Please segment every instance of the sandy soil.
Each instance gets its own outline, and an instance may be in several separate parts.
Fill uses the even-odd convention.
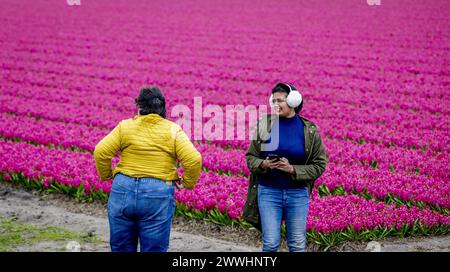
[[[4,183],[0,183],[0,219],[15,218],[20,222],[44,226],[51,225],[74,231],[94,234],[103,242],[95,244],[81,244],[80,251],[109,251],[109,230],[105,206],[99,202],[89,203],[78,203],[65,195],[53,194],[48,195],[25,191]],[[219,226],[209,222],[183,219],[183,217],[175,217],[173,221],[169,251],[178,252],[196,251],[230,252],[236,251],[245,252],[251,251],[256,252],[260,251],[261,245],[259,231],[233,226]],[[398,239],[392,238],[369,245],[365,242],[347,242],[332,249],[332,251],[450,251],[450,235],[438,237],[426,237]],[[67,250],[67,242],[55,241],[47,241],[41,243],[17,248],[17,251],[62,251]],[[308,245],[307,251],[316,251],[319,249],[313,245]],[[283,241],[281,251],[286,251],[286,245]]]
[[[84,203],[80,204],[60,196],[56,199],[54,195],[47,196],[25,191],[19,190],[6,184],[0,184],[0,218],[15,218],[19,222],[43,226],[50,225],[78,232],[95,234],[103,243],[92,245],[85,245],[81,244],[81,251],[109,251],[109,230],[105,207],[99,203],[94,203],[94,209],[89,209],[85,208],[90,204]],[[184,251],[217,251],[221,252],[238,251],[259,251],[257,247],[248,246],[204,236],[187,233],[181,233],[174,228],[171,233],[171,238],[169,251],[183,252]],[[66,249],[66,245],[61,243],[61,241],[48,241],[28,246],[18,247],[17,251],[60,251]],[[79,206],[77,209],[73,206]]]

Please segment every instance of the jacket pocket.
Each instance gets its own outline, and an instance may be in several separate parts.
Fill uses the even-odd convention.
[[[246,201],[243,212],[243,218],[247,221],[252,224],[258,224],[259,222],[259,214],[257,198],[258,192],[258,185],[256,181],[256,175],[251,175],[250,181],[248,189]]]

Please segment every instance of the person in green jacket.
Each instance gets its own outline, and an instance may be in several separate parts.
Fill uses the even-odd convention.
[[[299,115],[303,105],[302,95],[291,85],[279,82],[272,90],[270,101],[274,113],[263,117],[258,123],[246,154],[246,161],[251,173],[246,203],[244,209],[243,218],[262,231],[262,251],[278,251],[280,243],[280,236],[282,220],[285,220],[288,247],[290,252],[304,251],[306,246],[306,223],[309,205],[309,199],[316,179],[320,177],[329,161],[317,125]]]

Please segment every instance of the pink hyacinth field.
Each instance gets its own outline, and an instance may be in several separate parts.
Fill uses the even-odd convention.
[[[325,172],[316,182],[310,202],[307,227],[309,241],[327,249],[345,241],[380,239],[385,237],[432,236],[449,235],[450,228],[450,2],[446,0],[381,0],[381,5],[369,5],[366,0],[319,0],[197,1],[81,0],[79,5],[69,5],[67,0],[1,0],[0,8],[0,180],[42,191],[69,194],[79,201],[107,200],[113,180],[101,181],[96,170],[93,156],[94,146],[122,120],[136,115],[134,100],[142,86],[159,86],[167,99],[168,120],[174,105],[185,105],[195,113],[194,97],[201,98],[201,106],[215,105],[222,109],[229,105],[268,105],[271,87],[278,82],[289,82],[298,88],[304,97],[304,106],[301,115],[317,124],[330,160]],[[177,216],[211,221],[220,225],[235,224],[247,228],[251,226],[242,219],[250,172],[246,165],[245,153],[250,139],[192,139],[203,158],[202,174],[194,190],[176,191]],[[193,134],[208,118],[193,114],[191,118]],[[121,158],[119,153],[113,165]]]

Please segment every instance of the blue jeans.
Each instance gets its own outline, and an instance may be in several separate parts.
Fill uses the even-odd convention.
[[[140,249],[141,252],[165,252],[168,250],[172,218],[175,209],[174,194],[174,186],[162,180],[151,178],[134,178],[118,173],[114,178],[110,195],[107,206],[110,231],[110,241],[111,251],[116,252],[136,252],[139,239]]]
[[[259,185],[258,188],[258,204],[261,222],[263,246],[262,251],[267,252],[276,252],[279,248],[280,244],[281,228],[282,219],[285,219],[287,238],[287,244],[290,252],[305,251],[306,241],[306,225],[309,203],[309,193],[307,187],[288,189],[283,189]]]

